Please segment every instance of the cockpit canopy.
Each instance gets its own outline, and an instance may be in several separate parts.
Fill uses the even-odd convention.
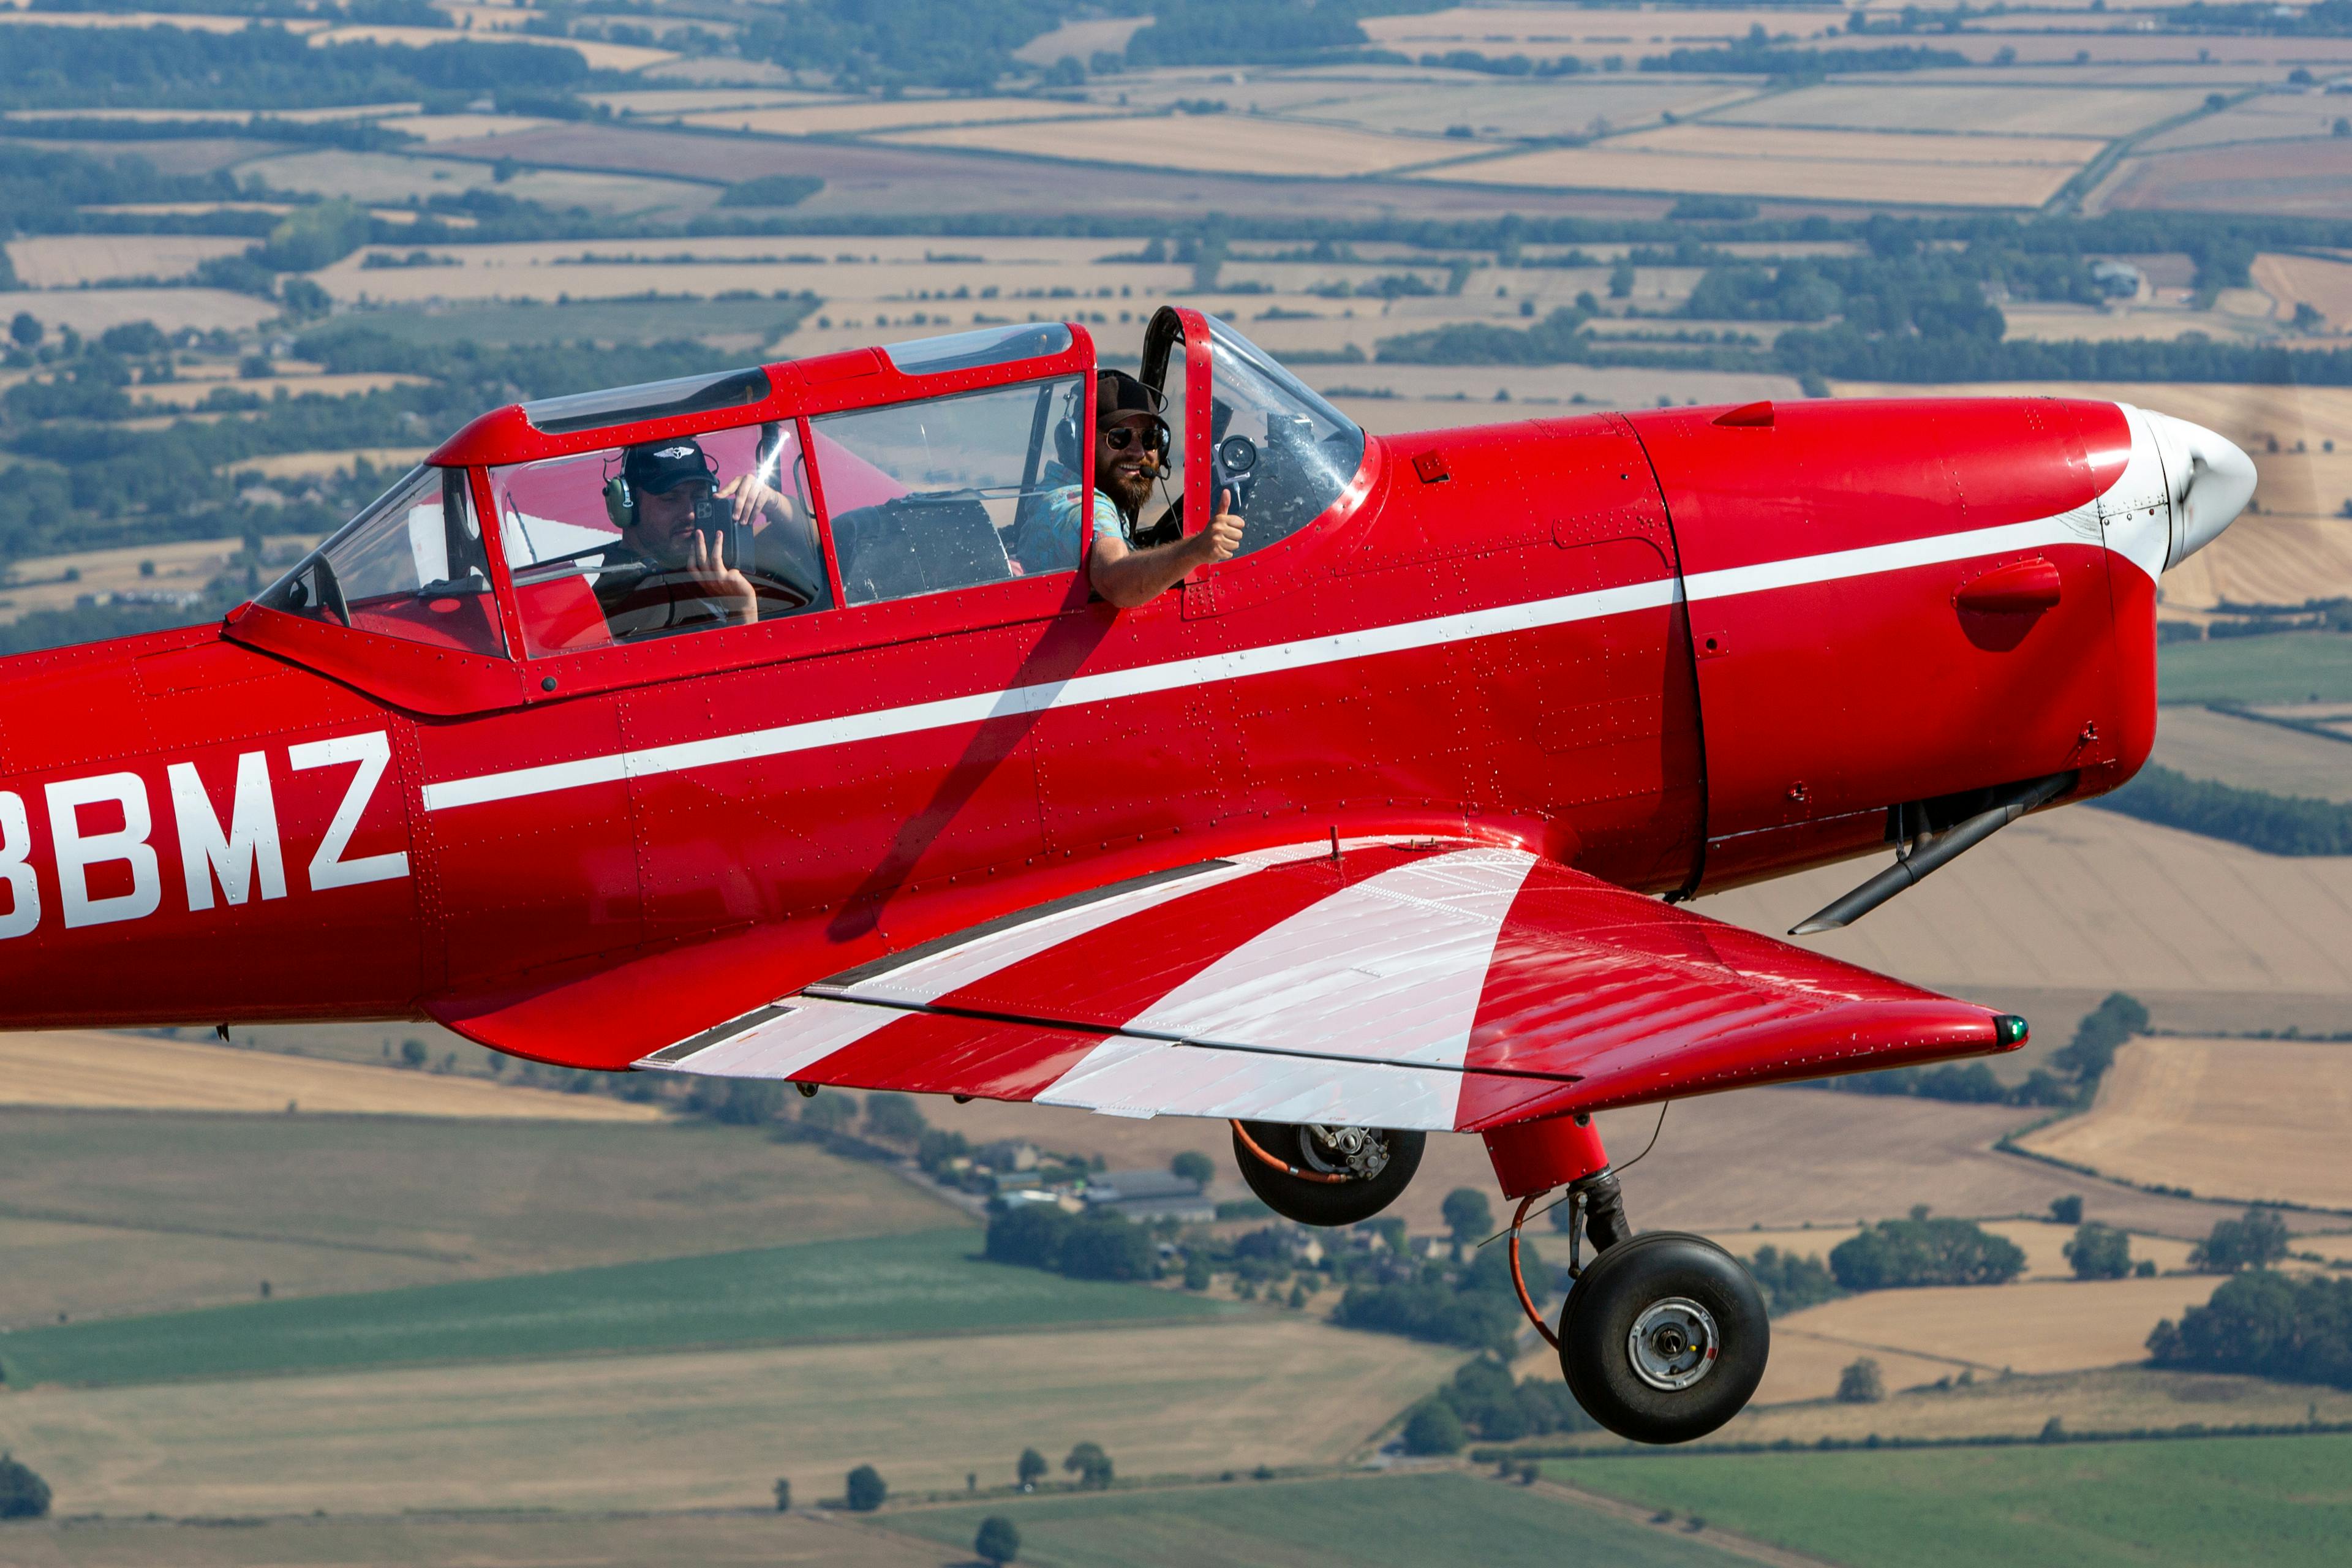
[[[1060,321],[1008,324],[814,359],[535,400],[491,412],[452,438],[231,619],[231,634],[375,689],[369,668],[419,669],[424,649],[508,663],[564,658],[572,679],[509,680],[524,700],[589,679],[595,652],[689,632],[727,664],[782,656],[768,627],[898,601],[935,600],[941,630],[960,613],[1001,618],[1006,594],[1040,614],[1085,604],[1083,518],[1092,518],[1095,345],[1084,326]],[[1140,375],[1162,395],[1175,438],[1153,498],[1124,520],[1131,541],[1155,522],[1198,531],[1222,494],[1245,520],[1244,554],[1286,540],[1333,509],[1363,466],[1362,430],[1223,321],[1192,311],[1163,308],[1148,328]],[[416,701],[413,680],[396,679],[389,699],[444,712],[486,704]]]

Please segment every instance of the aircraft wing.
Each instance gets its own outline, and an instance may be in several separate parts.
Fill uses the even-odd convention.
[[[1068,1105],[1138,1118],[1162,1114],[1473,1131],[1537,1117],[2013,1048],[2023,1037],[2015,1021],[1623,889],[1521,850],[1444,842],[1375,840],[1311,844],[1195,864],[1039,906],[868,963],[647,1056],[641,1068]]]

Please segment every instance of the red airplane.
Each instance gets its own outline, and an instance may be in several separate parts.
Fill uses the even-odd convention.
[[[1696,894],[1891,848],[1893,864],[1805,927],[1843,924],[2023,812],[2113,790],[2147,758],[2155,725],[2156,579],[2231,522],[2253,488],[2245,455],[2204,428],[2115,403],[2043,399],[1828,401],[1598,414],[1373,439],[1222,321],[1163,308],[1147,329],[1139,378],[1165,401],[1167,527],[1198,534],[1220,493],[1244,522],[1239,552],[1131,609],[1091,595],[1075,520],[1096,517],[1097,353],[1080,324],[1031,323],[501,408],[475,420],[278,583],[222,623],[0,661],[0,1027],[428,1017],[499,1051],[590,1069],[640,1068],[1230,1120],[1242,1174],[1276,1213],[1314,1225],[1363,1220],[1403,1190],[1431,1131],[1480,1133],[1521,1223],[1536,1196],[1565,1188],[1593,1248],[1549,1337],[1584,1407],[1627,1437],[1683,1441],[1736,1415],[1761,1377],[1769,1337],[1758,1291],[1736,1259],[1696,1236],[1633,1232],[1591,1113],[1739,1087],[2012,1050],[2025,1025],[1672,906]]]

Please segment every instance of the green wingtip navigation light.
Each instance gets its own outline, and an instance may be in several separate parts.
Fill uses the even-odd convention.
[[[2028,1039],[2030,1031],[2028,1022],[2023,1016],[2012,1015],[1998,1015],[1994,1019],[1997,1040],[2004,1048],[2021,1046]]]

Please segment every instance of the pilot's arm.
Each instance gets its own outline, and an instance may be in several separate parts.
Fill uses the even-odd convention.
[[[1217,509],[1206,530],[1164,544],[1140,549],[1132,548],[1115,531],[1097,531],[1089,564],[1090,580],[1094,590],[1118,607],[1134,607],[1146,603],[1183,579],[1191,571],[1230,558],[1237,552],[1243,536],[1244,520],[1230,510],[1230,490],[1219,490]]]

